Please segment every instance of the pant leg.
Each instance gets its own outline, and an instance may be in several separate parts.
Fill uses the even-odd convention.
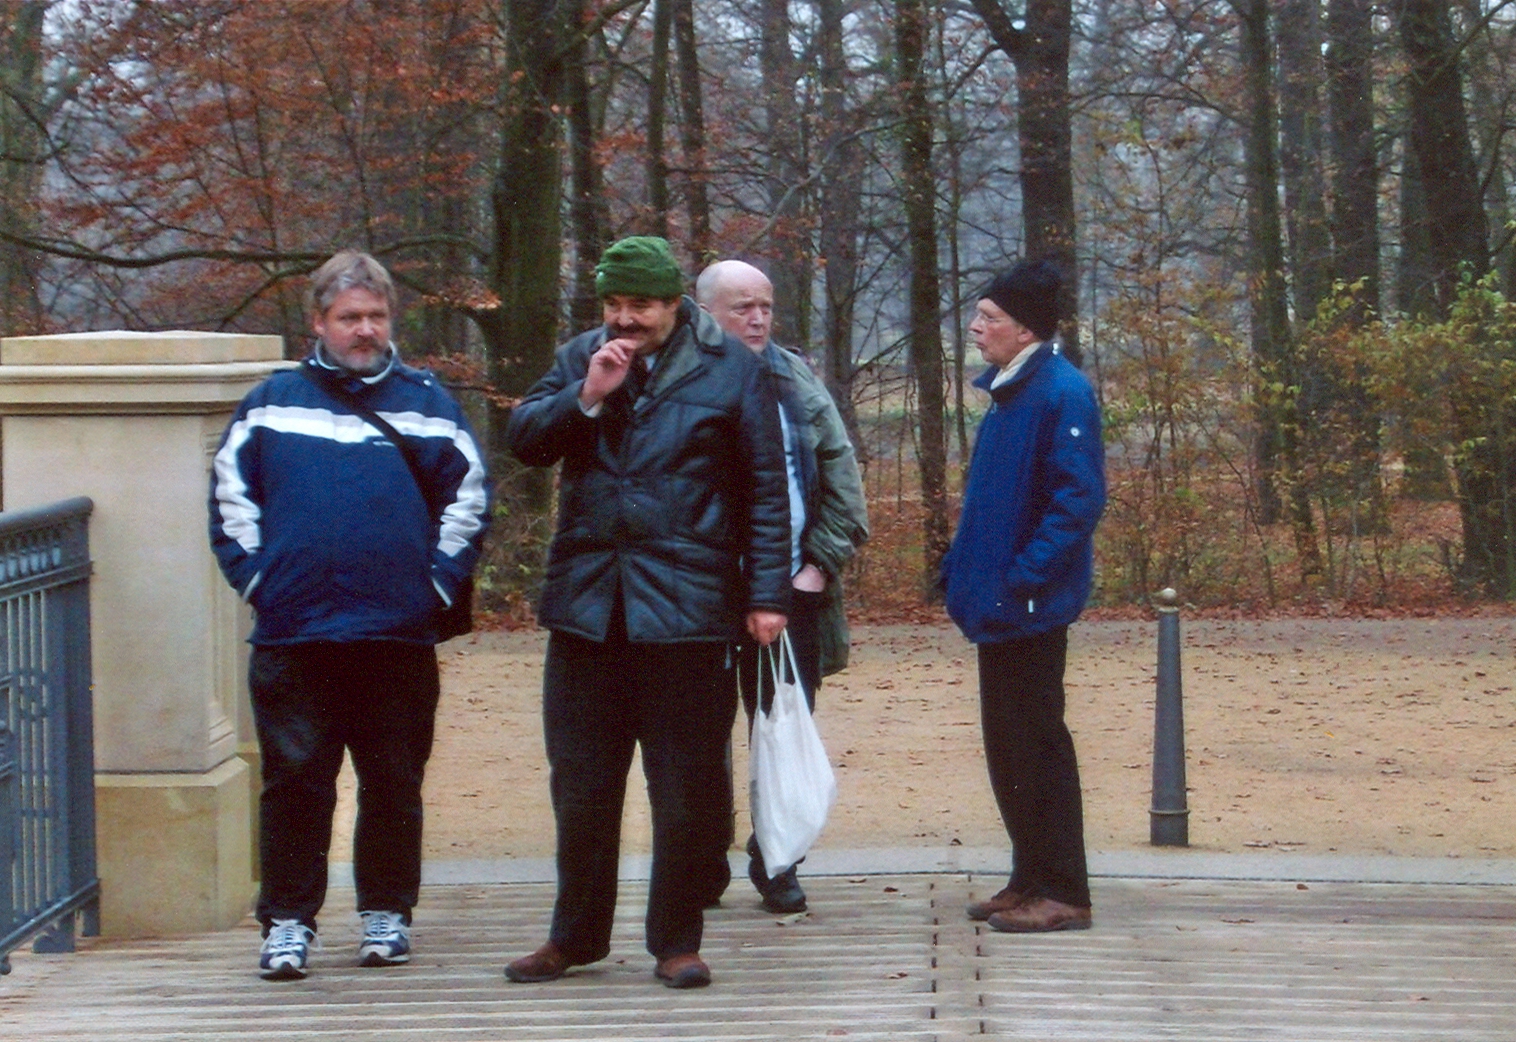
[[[792,606],[787,625],[790,635],[799,674],[809,708],[814,714],[817,694],[822,681],[819,620],[826,598],[826,593],[792,590]]]
[[[1061,627],[1042,635],[979,646],[982,727],[990,781],[1013,847],[1012,888],[1080,906],[1090,905],[1082,819],[1082,795],[1073,740],[1064,721],[1065,698],[1063,682],[1068,629]]]
[[[727,770],[725,751],[735,717],[736,699],[730,672],[725,668],[726,645],[718,643],[689,643],[669,645],[632,645],[639,668],[639,736],[653,822],[653,857],[646,922],[646,948],[658,960],[699,950],[703,932],[702,896],[710,851],[724,833],[720,818],[730,812],[722,805],[721,784]]]
[[[249,665],[249,687],[261,758],[262,779],[259,846],[261,881],[255,914],[265,928],[275,919],[297,919],[314,929],[326,892],[332,820],[336,802],[336,780],[342,763],[343,744],[337,715],[332,712],[324,658],[331,645],[254,646]]]
[[[632,691],[637,677],[624,637],[603,644],[556,632],[549,637],[544,673],[543,714],[552,799],[556,821],[558,891],[549,938],[578,963],[599,960],[609,952],[617,894],[619,843],[626,782],[636,741]]]
[[[383,910],[401,913],[407,923],[418,899],[421,875],[423,820],[422,783],[433,743],[439,688],[438,665],[434,646],[393,642],[366,642],[341,645],[340,681],[345,708],[344,733],[357,777],[357,815],[354,837],[354,872],[358,910]]]

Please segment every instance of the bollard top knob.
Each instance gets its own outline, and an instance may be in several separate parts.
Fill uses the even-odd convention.
[[[1166,587],[1155,595],[1156,599],[1162,607],[1173,607],[1177,605],[1179,596],[1176,590],[1171,587]]]

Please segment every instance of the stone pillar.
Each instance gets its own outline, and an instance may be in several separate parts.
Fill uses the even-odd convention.
[[[208,545],[207,514],[210,462],[228,418],[244,394],[283,363],[279,337],[191,332],[139,333],[111,332],[0,339],[0,496],[9,511],[85,494],[95,502],[90,528],[98,863],[102,887],[102,932],[115,937],[174,934],[228,928],[246,915],[253,889],[256,760],[240,754],[255,750],[246,698],[246,646],[251,614],[222,579]]]

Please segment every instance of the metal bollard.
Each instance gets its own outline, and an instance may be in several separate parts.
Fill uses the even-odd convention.
[[[1188,846],[1187,807],[1180,657],[1180,629],[1177,591],[1167,588],[1157,594],[1159,616],[1152,796],[1150,815],[1150,842],[1156,846]]]

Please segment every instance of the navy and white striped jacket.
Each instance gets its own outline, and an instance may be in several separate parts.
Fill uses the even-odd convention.
[[[435,644],[435,612],[459,593],[477,561],[489,509],[488,487],[480,451],[460,407],[430,373],[400,364],[397,358],[383,374],[363,380],[330,374],[404,436],[431,482],[424,498],[401,453],[382,434],[295,369],[275,373],[245,396],[224,435],[213,462],[209,502],[211,546],[228,581],[256,610],[253,644],[380,640]]]

